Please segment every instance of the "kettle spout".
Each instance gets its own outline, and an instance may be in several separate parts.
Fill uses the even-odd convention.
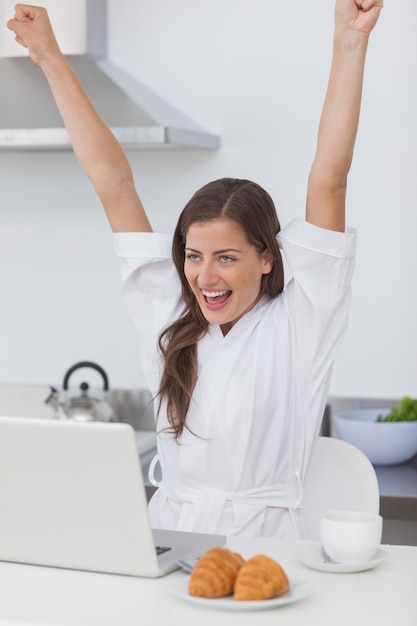
[[[50,387],[51,392],[45,400],[45,403],[53,408],[55,412],[54,418],[63,420],[68,418],[65,411],[64,412],[64,407],[60,400],[60,395],[57,389],[51,386]]]

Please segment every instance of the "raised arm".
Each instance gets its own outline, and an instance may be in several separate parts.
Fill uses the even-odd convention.
[[[71,140],[74,151],[81,165],[93,184],[106,212],[112,230],[116,232],[151,231],[151,227],[135,187],[132,172],[127,159],[120,145],[94,108],[73,70],[60,50],[51,26],[47,12],[44,8],[17,3],[15,10],[15,17],[8,22],[7,27],[16,33],[16,42],[28,48],[31,59],[43,70]]]
[[[384,0],[336,0],[335,11],[335,25],[333,45],[333,54],[329,80],[318,132],[317,148],[309,176],[307,195],[306,219],[315,225],[332,230],[345,231],[345,206],[347,179],[352,159],[359,121],[365,61],[369,36],[378,19]]]

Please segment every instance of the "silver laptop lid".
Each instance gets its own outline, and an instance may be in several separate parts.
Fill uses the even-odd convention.
[[[82,423],[11,417],[0,417],[0,559],[14,562],[154,577],[160,575],[147,509],[147,501],[133,428],[126,424]]]

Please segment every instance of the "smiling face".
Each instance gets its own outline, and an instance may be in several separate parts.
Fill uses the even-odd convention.
[[[272,257],[268,250],[260,254],[253,245],[249,244],[242,228],[234,221],[227,219],[213,219],[203,223],[194,223],[189,227],[186,238],[185,249],[184,272],[189,285],[197,300],[203,314],[209,323],[220,325],[224,335],[245,314],[253,308],[260,298],[261,279],[264,274],[268,274],[272,268]]]

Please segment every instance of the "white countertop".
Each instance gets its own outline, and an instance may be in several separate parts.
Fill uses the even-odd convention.
[[[290,579],[302,579],[310,585],[312,591],[307,597],[292,604],[258,612],[212,610],[191,604],[174,595],[174,588],[188,576],[181,570],[160,579],[147,579],[5,563],[0,562],[0,625],[32,625],[135,626],[142,624],[179,624],[187,626],[223,625],[268,624],[282,623],[286,626],[331,626],[373,625],[384,626],[414,626],[417,612],[417,596],[415,584],[417,568],[417,547],[399,546],[382,546],[387,552],[387,559],[375,569],[359,573],[341,574],[321,572],[307,568],[295,558],[295,552],[308,543],[260,539],[229,538],[227,545],[247,558],[258,553],[267,554],[282,564]]]

